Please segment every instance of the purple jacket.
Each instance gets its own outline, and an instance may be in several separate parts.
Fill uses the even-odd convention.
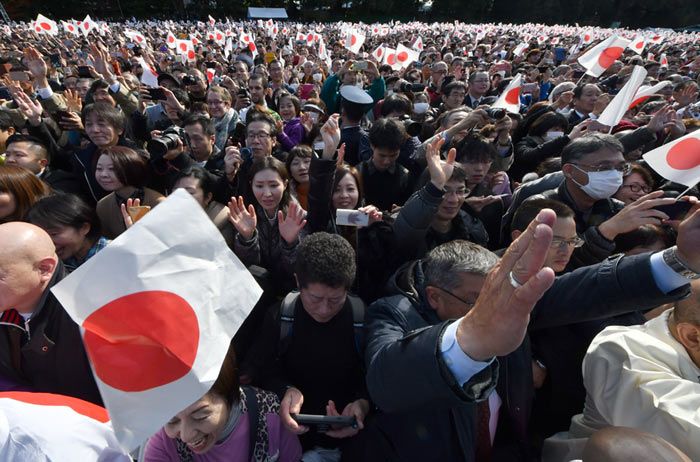
[[[300,143],[303,139],[305,134],[305,130],[299,118],[296,117],[284,123],[284,130],[278,134],[278,141],[281,143],[283,150],[287,152]]]

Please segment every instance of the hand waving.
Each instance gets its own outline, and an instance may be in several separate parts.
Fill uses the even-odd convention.
[[[439,190],[443,190],[445,185],[453,173],[456,154],[456,149],[454,148],[450,149],[446,162],[442,162],[440,158],[440,149],[445,141],[443,137],[439,136],[428,144],[426,151],[426,159],[431,181]]]
[[[302,207],[295,202],[291,202],[288,208],[286,218],[282,211],[278,211],[278,225],[280,236],[290,245],[294,243],[298,238],[300,232],[307,222],[304,218],[306,213]]]
[[[228,204],[229,212],[229,220],[233,225],[244,240],[250,240],[254,235],[256,229],[257,221],[255,210],[251,203],[246,210],[243,198],[239,195],[238,199],[232,197]]]

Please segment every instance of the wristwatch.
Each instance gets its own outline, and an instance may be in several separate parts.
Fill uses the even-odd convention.
[[[664,262],[672,269],[677,273],[682,276],[688,279],[694,280],[700,278],[700,273],[697,272],[690,268],[678,258],[677,253],[677,247],[675,246],[665,250],[662,254]]]

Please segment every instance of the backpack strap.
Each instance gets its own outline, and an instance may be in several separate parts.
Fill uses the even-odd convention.
[[[364,320],[366,305],[360,297],[348,294],[348,299],[351,305],[353,320],[353,327],[356,349],[361,358],[363,357],[364,337]]]
[[[292,332],[293,327],[296,303],[299,296],[299,291],[292,291],[282,300],[280,308],[280,327],[279,352],[282,354],[288,345]]]
[[[250,387],[242,387],[246,398],[246,405],[249,418],[249,461],[254,462],[255,460],[255,454],[256,438],[258,434],[259,420],[258,404],[256,394],[254,389]]]

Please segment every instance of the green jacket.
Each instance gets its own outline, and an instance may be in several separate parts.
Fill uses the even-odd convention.
[[[326,80],[321,90],[320,97],[326,105],[328,114],[340,113],[340,81],[337,75],[331,75]],[[386,87],[383,77],[379,76],[373,80],[370,88],[365,91],[372,97],[373,102],[368,109],[369,109],[378,101],[384,98]]]

